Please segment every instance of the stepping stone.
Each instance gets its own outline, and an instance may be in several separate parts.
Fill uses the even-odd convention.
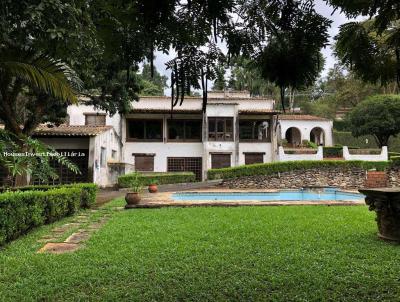
[[[77,244],[71,243],[48,243],[37,252],[39,253],[44,253],[59,254],[73,252],[80,248],[81,247]]]
[[[64,224],[64,226],[77,226],[81,224],[76,222],[72,222],[70,223]]]
[[[85,231],[81,231],[81,232],[74,233],[70,236],[63,242],[68,243],[72,243],[77,244],[87,240],[90,236],[90,233]]]
[[[69,226],[65,227],[66,226],[60,226],[62,227],[57,227],[52,230],[52,232],[57,233],[63,233],[69,229]]]

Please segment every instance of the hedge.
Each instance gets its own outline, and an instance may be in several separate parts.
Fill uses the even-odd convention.
[[[56,221],[66,216],[72,215],[80,209],[82,190],[76,187],[69,188],[60,188],[43,191],[23,191],[7,192],[0,195],[0,246],[9,241],[15,239],[19,236],[38,226]]]
[[[192,172],[167,172],[165,173],[149,173],[143,174],[139,173],[139,179],[141,183],[145,186],[150,185],[153,180],[156,180],[158,184],[167,184],[182,183],[195,182],[195,174]],[[119,187],[124,188],[130,187],[132,181],[133,175],[137,172],[131,173],[120,176],[118,180]]]
[[[96,184],[92,183],[73,183],[75,184],[53,185],[34,185],[21,187],[9,188],[1,188],[1,192],[5,192],[6,190],[17,191],[46,191],[51,190],[57,188],[77,188],[81,190],[81,208],[90,208],[95,204],[96,200],[96,196],[98,188]]]
[[[343,147],[336,146],[334,147],[323,147],[323,157],[326,158],[338,158],[343,157]]]
[[[333,167],[348,168],[355,167],[367,170],[374,169],[382,171],[389,167],[390,163],[385,161],[379,162],[357,161],[342,161],[329,160],[325,161],[297,161],[277,162],[261,164],[257,164],[234,167],[230,168],[214,169],[208,170],[208,179],[212,180],[215,179],[225,179],[236,178],[245,176],[266,175],[270,175],[276,173],[317,168],[319,169]]]

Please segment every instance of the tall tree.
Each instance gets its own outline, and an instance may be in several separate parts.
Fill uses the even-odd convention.
[[[213,85],[212,89],[216,91],[222,91],[226,89],[227,85],[225,77],[225,72],[226,74],[225,68],[223,65],[219,65],[216,69],[216,78],[213,84]]]
[[[355,22],[347,23],[341,26],[339,34],[335,37],[336,41],[335,50],[337,55],[342,63],[355,73],[357,77],[366,82],[377,83],[386,86],[393,82],[397,82],[398,88],[400,88],[400,47],[395,46],[396,32],[397,30],[400,38],[400,23],[389,30],[378,33],[374,19],[362,22]]]
[[[256,63],[247,58],[242,57],[238,57],[231,60],[232,69],[231,70],[231,77],[229,81],[229,87],[235,90],[248,90],[252,96],[267,96],[276,95],[276,86],[263,78],[261,75],[261,71],[258,67]]]
[[[285,92],[287,88],[295,89],[299,89],[310,86],[315,82],[322,68],[323,63],[322,56],[320,52],[321,48],[326,46],[328,42],[328,31],[331,21],[316,13],[314,6],[310,1],[283,1],[279,7],[275,14],[277,21],[271,25],[271,20],[267,17],[265,12],[261,10],[262,24],[271,33],[265,47],[261,47],[261,50],[257,57],[262,72],[261,73],[264,78],[269,81],[276,84],[280,89],[281,103],[283,111],[285,111]],[[254,7],[254,11],[258,14],[258,10]]]
[[[379,147],[388,146],[389,138],[400,133],[400,97],[397,95],[378,95],[369,98],[356,106],[350,114],[350,122],[352,126],[352,133],[355,137],[372,134],[374,136]]]
[[[358,75],[367,80],[375,82],[379,80],[385,86],[387,78],[393,72],[388,70],[393,67],[392,60],[396,62],[394,69],[396,81],[399,89],[400,87],[400,3],[398,0],[375,0],[357,1],[335,0],[324,0],[336,9],[339,9],[351,18],[357,17],[360,15],[367,16],[371,19],[366,22],[352,22],[342,25],[340,32],[337,38],[342,45],[339,49],[350,57],[355,53],[351,50],[357,48],[360,50],[359,56],[369,61],[360,61],[354,62],[354,68],[358,70]],[[379,66],[379,63],[370,59],[385,60],[384,66]],[[361,64],[367,65],[374,62],[373,68],[362,68]],[[369,72],[373,72],[371,76],[367,76]],[[348,43],[354,42],[353,46]]]

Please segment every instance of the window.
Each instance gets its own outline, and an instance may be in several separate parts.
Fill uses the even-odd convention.
[[[264,162],[263,157],[264,159],[264,153],[244,153],[245,159],[245,165],[253,164],[262,163]]]
[[[106,116],[105,114],[97,113],[85,113],[85,125],[96,126],[102,126],[106,125]]]
[[[211,154],[211,163],[212,169],[227,168],[231,167],[231,154]]]
[[[202,120],[168,120],[168,140],[181,141],[202,141],[201,133],[202,125]]]
[[[218,141],[233,141],[233,118],[228,118],[212,117],[208,119],[209,129],[208,128],[209,134],[209,140]]]
[[[240,120],[239,123],[239,137],[240,141],[260,141],[269,142],[271,141],[270,132],[270,124],[268,121],[264,120]]]
[[[101,167],[105,167],[106,163],[106,148],[102,147],[101,148],[100,161],[100,165]]]
[[[163,141],[163,120],[127,120],[127,141]]]
[[[114,159],[116,159],[117,155],[117,151],[116,150],[112,150],[111,158],[112,157]]]
[[[154,171],[154,154],[133,154],[135,157],[135,171],[140,171],[147,172]]]

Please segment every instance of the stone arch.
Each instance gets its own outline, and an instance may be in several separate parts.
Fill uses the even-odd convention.
[[[324,130],[320,127],[315,127],[311,130],[310,135],[310,141],[318,145],[319,146],[324,146],[325,144],[325,134]]]
[[[301,145],[302,141],[301,131],[297,128],[295,127],[291,127],[287,129],[285,133],[285,138],[290,147],[296,147]]]

